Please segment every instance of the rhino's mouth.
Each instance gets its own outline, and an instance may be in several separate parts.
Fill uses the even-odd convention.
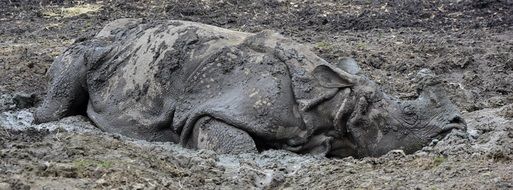
[[[439,133],[431,137],[434,139],[436,139],[440,140],[444,138],[449,134],[455,129],[457,128],[447,128],[449,129],[444,129]]]
[[[435,138],[439,140],[443,139],[444,138],[449,134],[455,130],[465,130],[465,126],[460,124],[452,123],[445,125],[439,133],[432,136],[431,138]]]

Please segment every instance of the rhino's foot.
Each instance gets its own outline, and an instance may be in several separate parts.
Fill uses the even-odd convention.
[[[40,107],[38,108],[37,108],[33,115],[34,117],[34,124],[39,124],[57,120],[61,118],[57,115],[52,113],[47,113],[45,109]]]
[[[218,153],[224,154],[225,153],[233,154],[248,153],[257,152],[257,149],[255,143],[250,135],[244,131],[236,128],[230,125],[218,120],[209,117],[205,117],[198,120],[194,127],[192,136],[188,144],[189,147],[212,150]]]

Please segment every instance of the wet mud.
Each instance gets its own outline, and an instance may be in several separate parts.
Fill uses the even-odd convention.
[[[513,2],[508,0],[454,1],[449,0],[431,1],[326,1],[270,0],[245,2],[231,1],[112,1],[108,2],[53,0],[38,1],[24,0],[0,1],[0,189],[52,188],[56,189],[73,188],[83,189],[120,187],[138,189],[221,189],[225,188],[274,189],[351,189],[356,188],[419,189],[513,189],[513,16]],[[379,158],[353,158],[335,159],[295,154],[285,151],[271,150],[258,154],[226,155],[186,149],[169,143],[154,143],[136,140],[99,131],[83,116],[68,117],[60,121],[36,125],[32,124],[34,107],[44,95],[47,87],[46,72],[54,58],[73,42],[91,37],[108,22],[120,18],[173,19],[196,21],[245,32],[257,32],[264,29],[272,29],[307,45],[319,55],[332,63],[343,57],[354,57],[366,75],[384,87],[390,93],[405,99],[416,98],[416,73],[425,67],[435,72],[444,83],[451,99],[462,111],[469,127],[468,134],[453,133],[413,154],[405,155],[400,151],[393,151]]]

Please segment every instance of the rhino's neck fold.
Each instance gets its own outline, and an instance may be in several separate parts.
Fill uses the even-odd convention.
[[[332,131],[336,131],[340,135],[346,132],[346,129],[345,129],[347,117],[351,114],[354,106],[354,97],[350,88],[344,88],[342,89],[331,89],[334,91],[328,91],[328,93],[306,103],[301,109],[305,112],[311,112],[316,113],[322,122],[321,126],[315,126],[315,130]]]
[[[350,88],[346,88],[342,90],[341,89],[340,95],[342,100],[341,101],[335,98],[334,97],[335,101],[341,102],[335,107],[338,107],[338,109],[334,109],[332,113],[333,121],[333,125],[336,131],[340,134],[346,133],[347,132],[346,125],[346,121],[345,117],[349,116],[352,113],[353,109],[354,96],[350,96],[351,94],[351,90]]]

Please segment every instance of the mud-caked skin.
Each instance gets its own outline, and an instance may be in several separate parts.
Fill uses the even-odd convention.
[[[354,60],[347,58],[332,64],[318,57],[307,48],[270,31],[255,33],[238,32],[204,24],[182,21],[146,21],[135,19],[121,19],[110,23],[92,39],[75,43],[54,62],[49,71],[51,81],[47,95],[35,114],[36,123],[53,121],[69,115],[84,113],[102,130],[151,141],[173,141],[190,148],[211,149],[221,153],[240,153],[268,149],[284,149],[300,153],[312,153],[338,157],[353,156],[357,157],[382,155],[393,149],[402,149],[409,153],[419,149],[434,138],[438,138],[455,128],[465,129],[465,124],[458,111],[435,84],[425,83],[417,100],[401,101],[385,94],[375,83],[364,77]]]

